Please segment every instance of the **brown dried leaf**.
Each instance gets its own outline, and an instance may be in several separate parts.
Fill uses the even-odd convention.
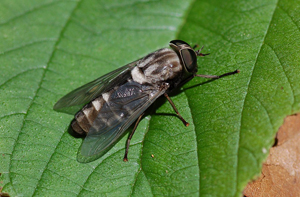
[[[285,118],[284,123],[280,128],[277,134],[277,144],[270,149],[270,153],[266,161],[264,162],[261,176],[256,180],[248,184],[244,191],[244,195],[248,197],[256,196],[299,196],[300,192],[300,126],[300,114],[296,114]]]

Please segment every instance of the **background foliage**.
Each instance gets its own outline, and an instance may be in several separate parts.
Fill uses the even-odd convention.
[[[216,196],[220,195],[239,196],[246,183],[258,174],[272,144],[275,135],[285,116],[299,111],[300,106],[299,59],[300,38],[299,29],[299,1],[276,0],[260,1],[222,1],[218,0],[186,1],[142,1],[60,0],[29,1],[17,0],[3,0],[0,4],[0,150],[0,187],[12,196],[78,196],[86,195],[127,196],[184,196]],[[122,162],[126,136],[105,155],[97,161],[87,164],[81,164],[76,161],[76,153],[81,141],[70,136],[66,131],[73,116],[52,111],[52,107],[59,98],[71,90],[123,65],[135,60],[159,48],[166,47],[171,39],[181,39],[192,44],[205,45],[204,53],[212,53],[198,60],[200,74],[217,74],[240,69],[240,74],[212,81],[196,78],[171,96],[181,114],[192,124],[186,129],[173,113],[171,106],[162,99],[153,105],[139,126],[131,144],[128,163]]]

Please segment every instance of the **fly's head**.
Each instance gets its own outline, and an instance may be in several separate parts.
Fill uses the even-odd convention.
[[[204,56],[208,54],[203,54],[199,52],[202,50],[195,51],[190,45],[183,41],[179,40],[171,40],[169,44],[172,49],[177,53],[180,59],[184,69],[186,73],[195,75],[193,74],[197,73],[198,66],[197,63],[197,56]]]

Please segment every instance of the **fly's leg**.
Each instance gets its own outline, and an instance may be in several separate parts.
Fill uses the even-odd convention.
[[[200,49],[196,51],[195,51],[198,57],[199,56],[206,56],[210,54],[210,53],[205,54],[201,53],[200,53],[204,47],[203,45],[201,48],[202,49]],[[198,46],[198,44],[194,45],[193,49],[195,50]]]
[[[192,47],[195,51],[195,49],[199,47],[199,46],[200,45],[196,44]]]
[[[144,114],[145,113],[141,114],[138,118],[132,131],[127,140],[126,145],[125,155],[124,156],[123,161],[126,162],[128,161],[128,158],[127,157],[130,144],[130,141],[133,136],[133,134],[134,134],[137,127],[141,119]]]
[[[218,76],[219,75],[205,75],[195,74],[194,77],[200,77],[207,78],[216,79],[231,75],[236,74],[240,72],[239,70],[234,70],[236,71],[226,73]]]
[[[169,97],[167,93],[164,93],[164,95],[167,99],[173,108],[174,110],[177,114],[179,118],[183,123],[185,126],[189,126],[189,123],[185,121],[183,117],[181,116],[173,102]]]
[[[226,73],[218,76],[219,75],[204,75],[194,74],[194,77],[200,77],[207,78],[216,79],[227,76],[239,73],[240,71],[238,70],[234,70],[236,71]],[[210,54],[210,53],[205,54],[201,53],[201,52],[204,47],[203,45],[202,48],[199,50],[195,51],[198,57],[199,56],[206,56]],[[196,45],[192,48],[194,49],[198,47],[198,45]]]

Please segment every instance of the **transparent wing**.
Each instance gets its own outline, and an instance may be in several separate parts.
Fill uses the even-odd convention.
[[[107,74],[102,76],[97,79],[86,84],[72,91],[63,97],[55,104],[53,108],[54,110],[68,113],[73,114],[80,110],[83,105],[98,97],[101,93],[105,92],[119,84],[125,82],[130,76],[130,71],[136,64],[138,60],[133,62],[115,70]]]
[[[106,153],[124,133],[129,126],[155,101],[158,97],[162,95],[165,91],[157,90],[153,90],[153,87],[143,85],[143,86],[135,82],[128,82],[119,88],[111,95],[110,99],[102,108],[100,112],[94,122],[91,128],[83,142],[78,152],[77,159],[80,162],[85,163],[93,161],[97,159]]]

